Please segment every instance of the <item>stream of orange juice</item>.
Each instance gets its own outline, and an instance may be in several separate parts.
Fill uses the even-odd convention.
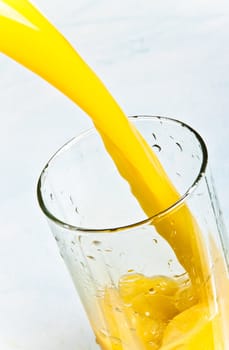
[[[180,196],[172,184],[157,158],[138,132],[128,119],[100,80],[68,42],[28,0],[0,0],[0,51],[6,54],[43,78],[61,91],[84,110],[92,119],[103,140],[105,145],[121,174],[129,183],[132,191],[148,216],[152,216],[166,208],[178,200]],[[126,280],[124,275],[117,290],[106,290],[104,298],[101,302],[105,317],[109,320],[110,333],[116,333],[116,322],[114,318],[114,311],[109,308],[111,298],[123,309],[126,320],[137,329],[137,340],[126,346],[110,341],[97,334],[98,342],[102,348],[107,350],[114,349],[120,350],[133,349],[158,349],[161,345],[163,349],[178,349],[174,333],[174,329],[183,322],[183,312],[187,312],[186,319],[191,318],[192,322],[187,321],[187,326],[179,334],[191,332],[191,325],[199,322],[198,331],[187,337],[184,347],[178,348],[187,350],[198,349],[197,343],[204,338],[207,342],[209,350],[214,349],[213,334],[212,328],[214,320],[208,321],[206,308],[208,303],[206,295],[198,295],[194,304],[187,305],[185,309],[179,309],[179,292],[183,287],[176,281],[169,282],[176,285],[171,295],[164,294],[157,290],[156,295],[143,297],[145,293],[141,291],[140,296],[135,292],[139,290],[139,282],[137,277],[135,282]],[[156,226],[157,230],[169,243],[175,252],[178,259],[189,275],[191,280],[191,295],[197,295],[199,286],[206,280],[210,273],[206,254],[198,225],[187,207],[183,205],[171,217]],[[144,310],[145,305],[156,305],[153,299],[158,300],[157,305],[166,305],[158,313],[157,319],[147,319],[141,315],[141,306]],[[127,308],[125,301],[125,293],[123,294],[123,280],[132,290],[134,297],[129,300]],[[156,338],[149,341],[145,328],[152,329],[154,324]],[[169,233],[174,222],[176,226],[176,237],[172,237]],[[128,334],[127,327],[123,336],[130,339]],[[143,285],[147,285],[147,277],[143,277]],[[192,314],[197,315],[193,320]],[[170,347],[170,342],[175,344]]]

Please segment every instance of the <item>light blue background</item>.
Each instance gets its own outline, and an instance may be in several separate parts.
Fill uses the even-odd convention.
[[[160,0],[118,0],[114,1],[96,0],[37,0],[33,1],[65,35],[102,79],[128,115],[135,114],[152,114],[176,117],[193,126],[205,139],[209,149],[211,166],[227,227],[229,223],[228,185],[229,169],[228,155],[229,113],[229,0]],[[0,55],[0,113],[1,117],[0,138],[0,332],[0,348],[6,350],[74,350],[90,350],[84,339],[87,335],[87,323],[67,272],[60,258],[46,222],[37,205],[35,192],[37,179],[41,169],[53,152],[69,139],[91,126],[89,119],[72,103],[52,87],[8,58]]]

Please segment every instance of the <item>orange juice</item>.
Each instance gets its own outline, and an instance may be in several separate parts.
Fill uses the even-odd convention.
[[[222,334],[222,330],[220,328],[221,322],[219,314],[212,314],[210,305],[205,302],[200,302],[191,283],[188,284],[181,281],[163,276],[146,277],[140,274],[124,275],[120,280],[118,289],[110,288],[106,289],[103,296],[100,301],[105,321],[105,328],[101,331],[97,331],[97,341],[103,350],[124,350],[133,349],[156,350],[192,350],[200,349],[207,350],[224,349]]]
[[[172,184],[154,153],[127,118],[103,84],[68,42],[28,0],[0,0],[0,51],[14,59],[49,82],[82,108],[92,119],[103,140],[121,175],[128,181],[132,191],[149,217],[165,209],[178,200],[180,196]],[[184,206],[171,217],[176,226],[177,236],[172,238],[168,236],[169,221],[156,226],[157,230],[169,243],[174,250],[178,259],[190,276],[190,285],[188,290],[182,292],[182,286],[178,281],[167,278],[137,276],[134,283],[124,276],[120,280],[119,289],[105,289],[104,296],[100,301],[104,315],[108,322],[109,336],[104,336],[95,330],[100,348],[121,350],[132,349],[197,349],[200,339],[206,343],[203,349],[214,350],[213,331],[213,324],[217,323],[217,319],[209,319],[209,301],[205,300],[206,296],[199,293],[199,286],[208,276],[210,272],[204,245],[202,241],[200,229],[188,208]],[[120,314],[111,307],[115,303],[122,309]],[[125,324],[122,330],[118,327],[117,320]],[[164,286],[164,290],[155,287],[155,283]],[[120,337],[126,341],[127,346],[119,342]],[[182,348],[179,344],[179,340],[184,337]],[[185,300],[184,293],[190,296]],[[140,278],[142,285],[138,285]],[[183,321],[189,319],[187,323]]]
[[[107,149],[117,166],[121,174],[129,183],[132,191],[149,217],[165,209],[178,200],[180,196],[168,178],[156,156],[122,111],[108,91],[99,79],[67,41],[27,0],[0,0],[0,50],[42,77],[61,91],[82,108],[92,119],[102,138]],[[198,276],[201,280],[208,275],[208,267],[203,265],[197,253],[200,249],[205,256],[202,246],[199,230],[188,208],[183,208],[181,213],[171,219],[176,222],[177,236],[175,240],[168,237],[168,228],[166,224],[158,225],[157,230],[169,241],[181,263],[188,272],[195,284]],[[190,255],[195,261],[195,270],[190,270]],[[184,229],[184,224],[188,229]]]

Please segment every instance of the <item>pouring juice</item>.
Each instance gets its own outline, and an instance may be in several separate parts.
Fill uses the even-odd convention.
[[[180,196],[168,177],[156,156],[141,135],[128,119],[100,80],[61,34],[27,0],[0,0],[0,51],[11,57],[43,78],[61,91],[84,110],[91,118],[120,173],[128,182],[131,189],[148,217],[152,216],[164,210],[179,200]],[[180,263],[187,273],[188,283],[184,289],[183,281],[162,276],[144,276],[140,274],[129,276],[120,276],[119,286],[115,288],[108,288],[104,285],[104,295],[100,301],[104,316],[109,325],[110,332],[116,337],[117,322],[127,322],[131,327],[124,327],[122,337],[127,339],[127,347],[114,343],[99,335],[95,326],[94,330],[101,348],[105,350],[115,349],[119,350],[134,349],[177,349],[178,338],[184,337],[183,347],[179,349],[198,349],[198,345],[201,341],[204,345],[203,349],[222,349],[215,342],[215,335],[216,329],[220,330],[221,317],[220,312],[212,317],[210,312],[211,304],[210,297],[212,293],[210,284],[205,290],[201,287],[211,273],[206,250],[198,224],[187,206],[183,206],[181,210],[177,211],[170,220],[156,226],[158,233],[166,239],[174,251]],[[176,238],[168,234],[171,222],[175,222],[176,228]],[[121,315],[117,315],[111,305],[117,304],[122,311]],[[137,338],[133,339],[129,330],[134,326],[136,330]]]

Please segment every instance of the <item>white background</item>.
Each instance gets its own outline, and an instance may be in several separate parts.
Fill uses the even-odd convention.
[[[105,0],[34,0],[34,2],[74,45],[78,51],[100,76],[127,114],[150,114],[171,116],[188,123],[200,132],[209,148],[211,166],[227,227],[229,223],[228,185],[229,171],[228,151],[229,117],[229,0],[159,0]],[[87,350],[92,349],[87,341],[87,323],[68,274],[59,256],[52,236],[36,202],[36,182],[41,169],[53,152],[69,139],[91,125],[89,119],[71,102],[49,85],[8,58],[1,55],[0,62],[0,197],[0,348],[4,350],[55,350]]]

